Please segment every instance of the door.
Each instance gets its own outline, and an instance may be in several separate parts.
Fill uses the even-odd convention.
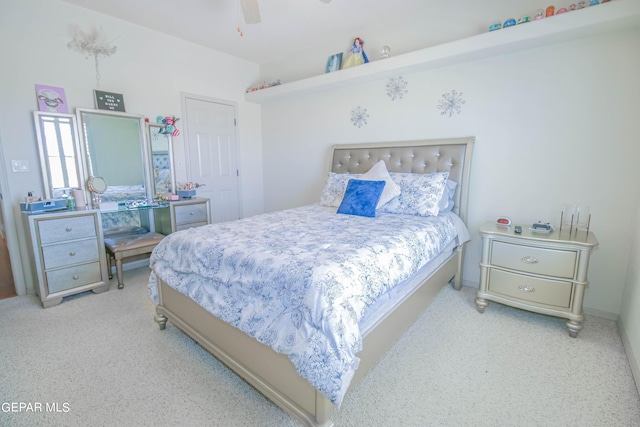
[[[11,297],[17,295],[14,282],[12,269],[10,261],[9,252],[6,237],[5,227],[3,213],[3,200],[2,193],[0,193],[0,299]]]
[[[184,100],[185,112],[185,133],[187,173],[189,180],[200,185],[197,189],[197,197],[209,197],[212,223],[240,219],[239,196],[239,178],[237,154],[236,129],[235,106],[191,96],[185,96]]]

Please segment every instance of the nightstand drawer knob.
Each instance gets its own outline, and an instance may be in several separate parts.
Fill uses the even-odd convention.
[[[532,256],[526,256],[521,258],[521,261],[528,264],[535,264],[539,262],[538,259]]]
[[[67,232],[71,232],[73,230],[72,227],[66,227],[65,230]]]
[[[79,278],[79,276],[78,275],[74,275],[73,278],[73,280],[78,280]]]
[[[535,292],[535,288],[531,286],[521,285],[517,288],[521,291],[526,293],[530,293]]]

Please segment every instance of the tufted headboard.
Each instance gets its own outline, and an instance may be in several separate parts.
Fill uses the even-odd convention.
[[[467,224],[468,193],[471,158],[475,137],[458,138],[410,141],[387,143],[346,144],[334,145],[331,162],[331,171],[337,173],[365,173],[376,163],[380,160],[384,160],[390,172],[416,173],[449,172],[449,179],[457,182],[454,212]]]

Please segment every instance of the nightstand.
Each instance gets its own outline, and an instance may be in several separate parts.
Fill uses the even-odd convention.
[[[515,226],[503,226],[492,223],[485,223],[480,229],[483,241],[480,282],[475,301],[478,311],[483,314],[489,300],[529,311],[568,319],[567,326],[570,336],[575,338],[583,326],[583,299],[588,282],[587,273],[591,251],[599,244],[593,233],[582,230],[570,232],[567,228],[549,233],[532,232],[527,225],[522,225],[522,234],[513,233]]]

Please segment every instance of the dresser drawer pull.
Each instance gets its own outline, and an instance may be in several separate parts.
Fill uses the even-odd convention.
[[[517,288],[523,292],[528,293],[530,293],[535,292],[535,288],[531,286],[529,286],[521,285]]]
[[[528,264],[535,264],[539,262],[538,259],[532,256],[526,256],[521,258],[521,261]]]
[[[194,211],[190,211],[190,215],[195,215],[195,212]]]
[[[79,278],[79,276],[78,275],[74,275],[73,278],[73,280],[78,280]]]
[[[69,253],[69,256],[73,256],[72,257],[76,255],[76,252],[73,251]]]
[[[72,227],[66,227],[65,231],[67,232],[71,232],[72,231]]]

